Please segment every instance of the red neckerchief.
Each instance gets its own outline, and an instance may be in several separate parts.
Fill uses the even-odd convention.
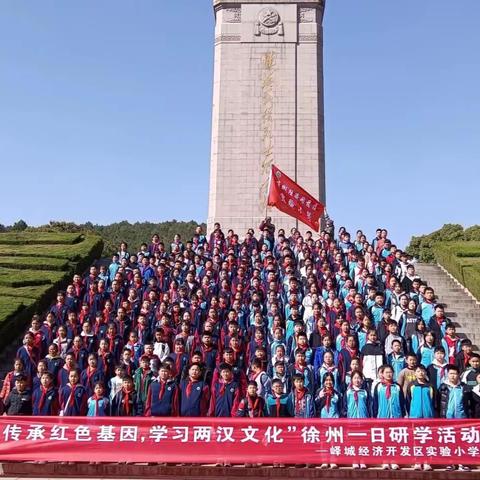
[[[158,398],[159,400],[163,400],[162,399],[164,395],[166,386],[166,382],[159,380],[160,386],[160,388]]]
[[[74,384],[76,385],[70,385],[71,389],[71,392],[67,402],[67,408],[71,406],[73,406],[75,398],[74,396],[76,388],[77,388],[78,384]]]
[[[356,349],[352,349],[347,345],[346,344],[345,349],[348,351],[352,358],[356,357],[358,352],[358,350]]]
[[[91,378],[95,373],[97,370],[97,368],[95,368],[87,367],[87,384],[90,385],[91,385]]]
[[[109,320],[111,312],[113,312],[110,309],[106,308],[104,308],[103,313],[103,317],[105,322],[107,322]]]
[[[307,391],[304,387],[301,391],[295,390],[295,396],[296,402],[295,409],[297,414],[300,413],[301,409],[301,403],[303,400]]]
[[[384,380],[383,382],[382,380],[382,386],[383,384],[386,388],[386,395],[385,395],[387,400],[389,400],[391,397],[391,388],[393,383],[392,381],[388,382]]]
[[[259,397],[257,395],[253,398],[255,398],[255,401],[253,401],[251,396],[249,395],[247,395],[247,399],[248,409],[252,411],[254,417],[254,413],[258,408],[259,401]]]
[[[193,386],[194,383],[198,383],[195,381],[191,381],[193,380],[189,379],[186,388],[186,394],[187,398],[190,397]]]
[[[358,390],[352,386],[349,387],[351,391],[353,391],[354,396],[354,400],[357,405],[358,405],[359,396],[358,395]]]
[[[92,398],[95,402],[95,416],[98,416],[98,410],[99,412],[98,404],[99,400],[100,400],[104,397],[99,397],[95,392],[92,397]]]
[[[281,402],[281,395],[277,396],[278,395],[274,394],[275,396],[276,412],[276,416],[278,417],[280,416]]]
[[[114,336],[112,335],[107,334],[106,337],[109,341],[109,351],[112,352],[113,352],[114,344]]]
[[[126,416],[130,416],[130,411],[131,413],[130,407],[130,403],[131,395],[133,394],[133,390],[126,390],[126,389],[122,387],[122,391],[125,395],[124,396],[124,403]]]
[[[328,328],[324,326],[325,327],[320,327],[320,329],[318,331],[321,336],[325,336],[329,334],[329,332]]]
[[[103,365],[103,369],[104,373],[106,372],[107,368],[107,366],[106,357],[109,352],[107,352],[99,351],[99,354],[102,358]]]
[[[307,366],[305,365],[301,365],[296,362],[295,362],[294,366],[295,370],[299,371],[302,375],[303,374]]]
[[[327,388],[328,387],[324,387],[324,390],[326,398],[326,405],[327,413],[330,409],[331,401],[334,392],[333,387]]]
[[[39,402],[39,414],[42,414],[42,412],[41,412],[44,406],[46,397],[49,389],[47,389],[41,385],[40,387],[41,391],[41,396]]]
[[[25,345],[25,349],[30,359],[33,360],[33,348],[31,346]]]
[[[223,397],[225,393],[227,386],[232,382],[229,382],[227,383],[222,380],[220,382],[220,386],[219,395]]]
[[[177,375],[180,374],[181,370],[182,356],[183,352],[181,353],[176,353],[175,363],[175,367]]]

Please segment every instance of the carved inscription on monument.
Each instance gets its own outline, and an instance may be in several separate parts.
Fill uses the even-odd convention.
[[[225,23],[241,23],[241,9],[239,8],[228,8],[223,10],[223,19]]]
[[[316,10],[312,8],[299,8],[299,22],[302,23],[312,23],[316,22]]]
[[[267,198],[267,191],[270,172],[274,160],[273,145],[273,117],[274,95],[274,84],[276,60],[276,53],[271,51],[266,53],[262,57],[262,102],[261,106],[262,116],[262,148],[261,171],[262,184],[260,190],[260,205],[266,205]]]

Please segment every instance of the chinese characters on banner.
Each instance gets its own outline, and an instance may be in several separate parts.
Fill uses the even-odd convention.
[[[213,463],[227,461],[231,463],[252,463],[319,464],[326,463],[347,464],[358,463],[377,464],[386,463],[409,464],[421,463],[442,464],[458,463],[480,465],[480,420],[354,420],[348,419],[326,420],[314,419],[298,420],[294,419],[194,418],[46,417],[0,417],[0,461],[91,461],[106,462],[125,461],[134,462]]]
[[[324,213],[324,205],[315,199],[296,183],[274,165],[272,167],[267,205],[274,206],[281,211],[299,220],[318,232],[320,228],[319,218]]]

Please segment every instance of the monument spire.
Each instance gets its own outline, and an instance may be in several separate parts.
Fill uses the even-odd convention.
[[[208,229],[212,229],[214,222],[220,222],[224,231],[231,228],[242,237],[250,227],[258,225],[265,214],[268,179],[272,164],[276,165],[325,205],[324,115],[323,98],[323,33],[322,26],[325,0],[214,0],[215,23],[215,54]],[[273,210],[270,215],[278,228],[292,228],[296,220]]]

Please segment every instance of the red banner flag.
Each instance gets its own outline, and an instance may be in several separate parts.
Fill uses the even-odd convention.
[[[60,417],[2,417],[0,419],[0,461],[71,461],[122,462],[215,463],[219,462],[242,463],[255,463],[314,464],[331,463],[349,465],[356,463],[374,464],[393,463],[407,465],[422,463],[445,465],[456,464],[480,465],[480,421],[475,419],[461,420],[429,419],[357,419],[231,418],[185,418]]]
[[[284,173],[272,164],[272,167],[267,206],[274,206],[281,211],[299,220],[313,229],[318,232],[320,228],[319,218],[324,212],[324,205],[314,198],[307,192]]]

